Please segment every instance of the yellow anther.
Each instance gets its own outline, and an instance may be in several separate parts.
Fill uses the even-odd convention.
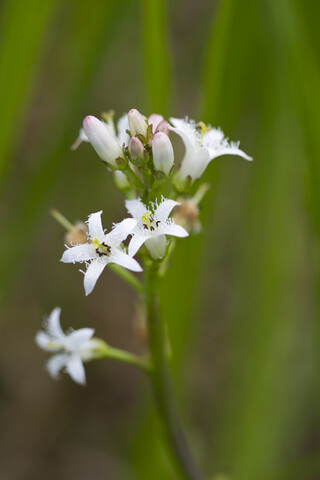
[[[201,137],[203,137],[205,133],[211,130],[211,127],[206,125],[203,121],[199,122],[200,132]]]
[[[113,120],[115,112],[112,110],[107,111],[109,112],[103,112],[101,115],[102,118],[106,123],[113,122]]]
[[[100,244],[97,238],[95,236],[92,240],[92,247],[96,249],[100,248]]]
[[[149,218],[152,213],[151,211],[148,211],[144,213],[144,214],[141,218],[141,222],[149,228],[151,227],[151,222]]]

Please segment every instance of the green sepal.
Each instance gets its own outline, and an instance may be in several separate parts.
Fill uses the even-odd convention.
[[[146,138],[141,134],[137,134],[136,137],[137,138],[140,140],[143,145],[145,145],[147,142]]]
[[[151,124],[149,125],[148,126],[148,127],[146,135],[146,143],[148,143],[153,139],[153,135],[152,126]]]
[[[116,169],[122,170],[122,171],[126,169],[128,163],[127,159],[126,159],[122,157],[118,157],[115,161],[118,166],[118,168],[113,168],[113,170],[118,170]]]
[[[176,177],[177,176],[174,176],[172,182],[177,191],[181,193],[188,193],[193,183],[193,180],[191,176],[190,175],[188,176],[182,180],[178,181]]]

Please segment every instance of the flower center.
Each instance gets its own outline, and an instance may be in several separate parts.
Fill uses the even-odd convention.
[[[100,257],[104,256],[108,256],[111,252],[111,247],[104,242],[100,243],[96,237],[94,237],[91,244],[94,249],[99,256]]]
[[[151,226],[151,221],[149,217],[153,214],[152,213],[151,211],[146,211],[142,217],[141,216],[141,221],[145,229],[151,229],[152,225]]]
[[[141,218],[141,221],[144,228],[151,231],[154,231],[155,229],[153,225],[153,221],[149,219],[152,214],[152,212],[151,211],[147,211]],[[156,227],[158,227],[160,222],[161,221],[158,221],[154,223],[156,223]]]

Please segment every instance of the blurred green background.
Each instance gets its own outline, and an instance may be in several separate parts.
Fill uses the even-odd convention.
[[[209,480],[320,480],[319,341],[320,134],[319,7],[318,0],[180,0],[106,1],[5,0],[0,3],[0,198],[0,303],[1,307],[0,390],[0,480],[99,480],[106,479],[173,480],[174,475],[161,442],[150,389],[143,375],[127,366],[101,361],[87,366],[88,387],[83,390],[66,377],[54,383],[42,369],[46,357],[33,343],[43,315],[61,305],[63,327],[91,327],[111,344],[141,353],[145,347],[135,325],[135,296],[110,270],[104,273],[93,294],[85,298],[79,269],[58,262],[63,250],[63,231],[47,213],[52,206],[62,211],[71,221],[84,220],[90,212],[104,209],[104,225],[123,219],[124,204],[90,145],[83,145],[75,152],[70,151],[84,116],[113,108],[118,116],[135,106],[148,116],[153,111],[168,116],[189,116],[221,127],[232,140],[241,139],[241,147],[255,159],[251,165],[236,157],[223,157],[213,161],[204,178],[213,185],[202,206],[203,233],[179,244],[163,289],[164,309],[173,351],[172,365],[178,399],[190,443]]]

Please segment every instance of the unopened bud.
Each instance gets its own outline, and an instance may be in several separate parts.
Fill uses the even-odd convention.
[[[148,119],[148,124],[153,126],[152,127],[153,133],[155,133],[160,122],[164,120],[163,116],[159,114],[152,114]]]
[[[164,132],[159,132],[155,134],[153,139],[152,146],[153,159],[155,170],[163,172],[167,177],[169,175],[172,168],[174,164],[174,155],[173,148],[168,136]]]
[[[131,156],[133,160],[141,159],[144,158],[144,147],[141,141],[136,137],[131,137],[129,140],[128,145],[128,149]]]
[[[114,168],[119,168],[115,160],[120,157],[124,158],[123,152],[117,139],[111,132],[109,127],[103,122],[93,116],[86,116],[83,122],[83,126],[86,134],[90,142],[97,153],[102,160],[107,163]]]
[[[82,222],[77,222],[72,230],[65,234],[65,243],[69,246],[73,246],[75,245],[87,243],[87,241],[88,229],[86,224]]]
[[[131,109],[128,114],[128,118],[129,128],[132,136],[141,135],[145,137],[146,137],[147,133],[147,127],[148,127],[147,123],[139,111],[135,109]]]
[[[167,121],[166,120],[162,120],[158,125],[156,129],[156,133],[158,132],[162,132],[166,134],[167,135],[169,135],[169,125]]]

